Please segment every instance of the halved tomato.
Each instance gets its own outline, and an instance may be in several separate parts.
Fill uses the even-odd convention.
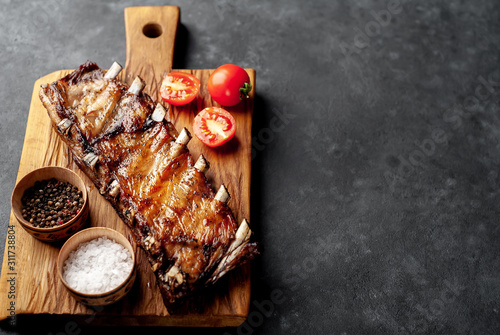
[[[199,79],[189,73],[177,72],[170,72],[164,79],[160,88],[160,92],[162,99],[171,104],[176,106],[188,104],[194,100],[200,89],[200,83]]]
[[[230,113],[223,109],[218,107],[207,107],[197,114],[194,120],[193,129],[196,136],[206,145],[212,147],[217,147],[229,141],[234,136],[236,129],[236,124],[234,119]]]

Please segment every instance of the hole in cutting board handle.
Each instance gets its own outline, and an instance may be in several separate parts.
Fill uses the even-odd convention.
[[[156,23],[148,23],[143,27],[143,31],[142,29],[144,35],[149,38],[156,38],[162,35],[162,28],[160,24]]]

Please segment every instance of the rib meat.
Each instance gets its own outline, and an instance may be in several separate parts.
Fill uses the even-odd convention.
[[[141,92],[143,84],[140,79],[130,88],[113,78],[117,74],[100,69],[95,63],[87,62],[75,71],[54,83],[41,87],[40,96],[55,130],[72,151],[74,161],[93,182],[103,196],[109,200],[122,220],[129,226],[137,242],[144,250],[155,274],[167,309],[172,313],[180,300],[200,288],[216,281],[228,271],[252,258],[258,253],[256,244],[249,242],[251,232],[245,220],[239,227],[230,209],[224,201],[224,188],[217,197],[203,173],[204,161],[195,165],[185,145],[189,137],[185,130],[180,135],[170,122],[156,115],[155,104],[149,96]]]

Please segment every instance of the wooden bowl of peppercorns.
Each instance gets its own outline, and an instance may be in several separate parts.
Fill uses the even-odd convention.
[[[54,242],[66,239],[80,229],[87,220],[89,211],[87,187],[84,182],[76,173],[69,169],[55,166],[49,166],[37,169],[27,174],[16,184],[11,197],[12,210],[17,220],[26,231],[37,239],[48,242]]]

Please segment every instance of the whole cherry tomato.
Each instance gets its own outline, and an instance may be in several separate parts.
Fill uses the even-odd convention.
[[[219,67],[211,74],[208,80],[208,90],[212,98],[221,105],[226,106],[233,106],[240,102],[244,97],[249,98],[248,94],[252,89],[250,79],[246,71],[242,68],[233,64],[227,64]]]

